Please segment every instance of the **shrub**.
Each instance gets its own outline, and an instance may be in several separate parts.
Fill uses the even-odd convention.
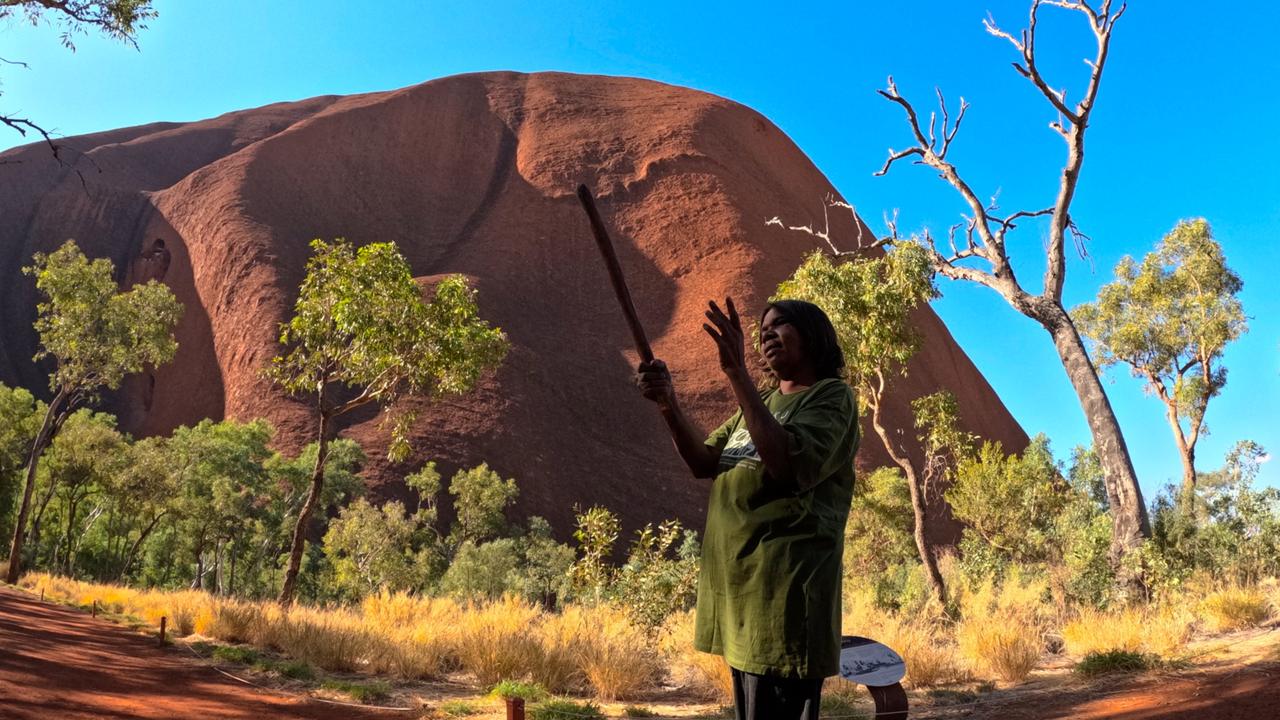
[[[527,703],[537,702],[548,698],[548,691],[537,683],[532,683],[509,680],[503,680],[493,687],[489,694],[503,699],[512,698],[524,699]]]
[[[1190,638],[1195,618],[1188,613],[1172,607],[1154,609],[1134,607],[1110,613],[1087,609],[1081,610],[1075,618],[1064,626],[1062,633],[1066,653],[1075,657],[1083,657],[1090,654],[1117,651],[1153,654],[1162,657],[1168,657],[1182,649]]]
[[[587,684],[581,665],[582,646],[590,641],[590,637],[596,630],[589,625],[587,615],[582,606],[568,606],[560,613],[544,615],[538,629],[541,656],[539,661],[531,671],[531,678],[556,694],[582,690]]]
[[[442,713],[449,717],[462,717],[479,714],[482,710],[469,702],[458,700],[444,702],[439,708]]]
[[[356,615],[345,611],[333,610],[328,611],[302,607],[292,607],[275,631],[275,643],[284,652],[298,659],[304,660],[326,670],[337,671],[350,671],[360,668],[369,656],[372,643],[372,636]]]

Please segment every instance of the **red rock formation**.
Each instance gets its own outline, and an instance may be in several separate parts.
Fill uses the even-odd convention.
[[[414,462],[396,467],[383,460],[387,436],[372,413],[348,419],[343,433],[364,443],[372,461],[366,477],[384,493],[399,492],[398,478],[431,458],[446,472],[483,461],[520,482],[522,510],[546,516],[565,533],[574,505],[605,504],[620,511],[630,526],[675,515],[700,528],[707,484],[687,478],[655,410],[632,389],[629,338],[573,190],[579,182],[593,186],[657,356],[667,359],[694,418],[710,429],[733,407],[700,318],[706,300],[732,294],[743,308],[756,308],[814,246],[811,237],[764,225],[768,217],[809,218],[833,187],[777,127],[747,107],[704,93],[643,80],[559,74],[488,73],[445,78],[398,91],[273,105],[188,124],[158,124],[71,138],[84,179],[53,162],[45,147],[28,146],[0,154],[0,298],[0,381],[42,389],[45,379],[30,361],[35,349],[33,284],[18,272],[35,251],[50,250],[71,236],[90,254],[115,259],[123,284],[161,274],[185,305],[176,360],[148,377],[133,379],[112,403],[127,429],[145,436],[208,417],[268,418],[279,428],[278,445],[293,450],[311,439],[312,422],[304,406],[281,395],[260,374],[276,348],[277,326],[289,315],[312,237],[397,242],[420,277],[463,272],[475,281],[483,315],[506,330],[513,346],[504,367],[472,394],[426,409],[415,429]],[[958,395],[966,428],[1018,450],[1026,436],[932,311],[918,314],[926,345],[890,398],[888,421],[909,435],[909,400],[944,386]],[[857,461],[865,469],[886,463],[886,456],[869,432]],[[835,231],[853,237],[851,220]]]

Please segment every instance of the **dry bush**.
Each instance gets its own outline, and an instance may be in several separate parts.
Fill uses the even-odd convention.
[[[199,617],[196,624],[196,633],[233,643],[249,643],[257,645],[268,645],[269,634],[263,631],[263,625],[267,622],[262,604],[253,602],[233,599],[221,599],[213,603],[203,630]]]
[[[972,590],[961,600],[963,620],[956,629],[957,648],[959,653],[978,674],[1013,682],[1024,680],[1040,660],[1044,645],[1045,613],[1050,610],[1042,601],[1046,593],[1046,585],[1043,581],[1025,580],[1013,571],[1003,583],[997,586],[991,580]]]
[[[633,696],[639,691],[655,686],[661,677],[663,669],[661,659],[653,640],[642,627],[633,622],[630,615],[622,608],[610,605],[602,605],[583,609],[586,632],[578,646],[579,667],[598,698],[609,701]]]
[[[1243,586],[1236,585],[1223,588],[1209,594],[1199,605],[1200,614],[1208,629],[1213,632],[1228,632],[1256,626],[1266,621],[1272,613],[1272,606],[1264,591],[1256,586]]]
[[[473,674],[479,684],[487,687],[505,679],[520,680],[530,675],[540,658],[541,648],[538,636],[538,622],[542,613],[539,609],[516,597],[509,596],[497,601],[468,606],[461,615],[458,626],[458,656],[463,668]]]
[[[662,629],[660,646],[668,664],[672,682],[698,697],[724,704],[732,702],[733,698],[732,676],[729,668],[722,657],[698,651],[693,647],[695,623],[695,612],[691,610],[670,615]]]

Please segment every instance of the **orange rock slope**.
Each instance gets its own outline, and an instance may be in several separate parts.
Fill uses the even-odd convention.
[[[44,146],[30,145],[0,154],[0,380],[37,389],[46,379],[33,363],[35,287],[19,270],[33,255],[74,237],[89,254],[114,259],[123,284],[159,276],[185,305],[175,362],[128,383],[109,403],[127,429],[142,436],[207,417],[269,418],[279,430],[277,444],[288,451],[309,441],[313,427],[305,405],[282,396],[260,373],[276,349],[277,328],[291,309],[312,238],[344,237],[354,242],[395,241],[420,277],[462,272],[475,282],[483,315],[508,332],[512,347],[505,365],[470,395],[445,400],[426,410],[414,428],[415,454],[404,466],[385,462],[386,433],[372,412],[346,419],[342,433],[363,442],[371,460],[365,476],[379,494],[398,494],[400,476],[435,458],[445,472],[484,461],[521,484],[521,511],[546,516],[564,534],[576,505],[604,504],[621,512],[629,526],[673,516],[700,527],[707,483],[688,479],[653,408],[630,385],[634,353],[574,190],[580,182],[594,188],[655,352],[667,360],[695,421],[710,429],[733,408],[710,342],[700,329],[706,300],[731,295],[754,310],[815,246],[812,237],[765,224],[768,217],[811,218],[833,187],[806,156],[772,123],[747,107],[704,93],[644,80],[561,74],[486,73],[445,78],[397,91],[278,104],[193,123],[161,123],[70,138],[65,153],[79,174],[54,162]],[[1027,437],[933,312],[923,310],[917,319],[927,342],[889,401],[888,424],[910,437],[908,401],[941,387],[958,394],[966,428],[1017,450]],[[888,462],[874,436],[865,437],[857,462],[864,470]],[[849,219],[834,231],[851,239],[857,230]]]

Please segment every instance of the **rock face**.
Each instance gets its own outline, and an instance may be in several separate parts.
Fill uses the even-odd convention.
[[[687,408],[702,427],[713,428],[734,406],[701,323],[706,300],[730,295],[752,312],[816,245],[809,236],[765,224],[766,217],[810,218],[833,187],[803,153],[772,123],[747,107],[704,93],[643,80],[559,74],[488,73],[445,78],[397,91],[278,104],[193,123],[161,123],[71,138],[64,142],[79,174],[58,164],[37,144],[0,154],[0,381],[44,390],[47,376],[29,360],[36,350],[34,284],[19,271],[34,254],[74,237],[88,254],[114,259],[122,285],[160,277],[184,304],[177,358],[148,376],[132,378],[108,403],[135,436],[162,433],[205,417],[268,418],[278,428],[277,445],[291,451],[310,440],[314,428],[305,406],[282,395],[260,373],[277,349],[278,324],[289,316],[313,237],[397,242],[419,277],[462,272],[477,286],[482,315],[508,332],[512,347],[505,365],[475,392],[425,409],[415,428],[413,461],[395,466],[383,459],[388,435],[373,412],[343,419],[343,434],[361,441],[371,459],[365,475],[376,494],[402,494],[399,478],[433,458],[445,473],[483,461],[521,485],[520,512],[547,516],[562,535],[570,528],[573,507],[602,503],[622,513],[627,527],[675,516],[700,529],[708,483],[688,478],[655,411],[630,385],[635,355],[574,190],[579,182],[593,187],[656,354],[668,361]],[[909,400],[944,387],[958,395],[966,429],[1019,450],[1028,438],[932,311],[917,315],[926,344],[892,394],[887,421],[910,437]],[[857,460],[863,470],[889,462],[873,434],[866,434]],[[833,232],[852,239],[859,228],[833,217]]]

